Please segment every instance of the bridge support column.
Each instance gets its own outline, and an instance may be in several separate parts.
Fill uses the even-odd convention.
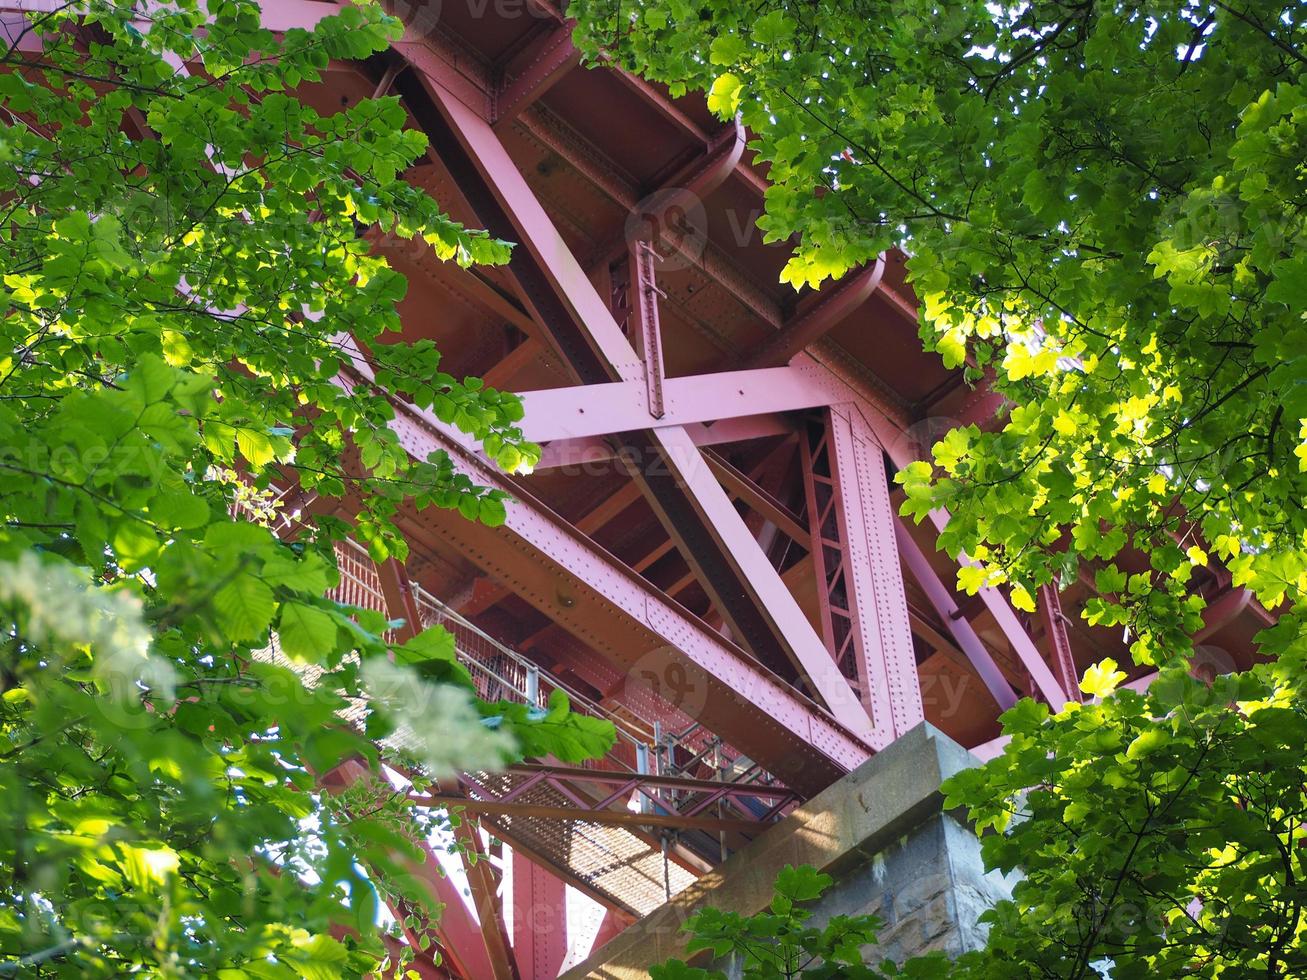
[[[943,812],[940,786],[946,778],[978,762],[967,751],[927,723],[922,723],[826,790],[652,914],[628,927],[562,979],[634,980],[648,975],[648,967],[674,956],[684,958],[687,935],[679,927],[694,911],[709,905],[748,916],[768,907],[777,873],[787,864],[814,866],[833,876],[836,882],[814,906],[814,924],[819,925],[833,915],[877,914],[883,921],[879,945],[866,948],[868,959],[890,958],[900,962],[910,956],[939,949],[953,956],[982,945],[984,935],[977,921],[984,910],[1009,894],[1012,882],[983,868],[978,837],[954,814]]]
[[[515,956],[524,980],[555,980],[568,951],[566,890],[564,882],[514,849],[512,856],[513,943]]]

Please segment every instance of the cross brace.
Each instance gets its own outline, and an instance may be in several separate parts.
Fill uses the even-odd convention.
[[[491,126],[433,80],[405,72],[395,83],[491,233],[519,241],[510,265],[539,321],[583,385],[644,380],[647,365],[633,348],[519,172]],[[708,473],[691,438],[676,425],[632,433],[632,444],[642,456],[642,466],[631,473],[643,486],[647,498],[733,630],[760,660],[774,668],[790,662],[841,723],[855,732],[868,732],[871,723],[828,657],[814,631],[716,480]],[[649,391],[643,386],[643,411],[649,416]]]

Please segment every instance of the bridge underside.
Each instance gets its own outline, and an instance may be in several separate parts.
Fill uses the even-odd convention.
[[[902,254],[892,254],[815,292],[778,283],[790,246],[764,244],[756,226],[767,181],[737,126],[717,122],[697,95],[681,98],[616,70],[580,68],[566,17],[544,0],[400,6],[410,30],[383,59],[339,64],[300,96],[323,111],[377,94],[398,95],[432,150],[406,177],[429,190],[457,219],[517,243],[509,266],[463,270],[408,242],[373,241],[411,284],[401,308],[405,340],[434,339],[450,373],[525,394],[525,434],[545,447],[534,474],[507,477],[448,425],[401,404],[393,427],[414,455],[443,449],[478,482],[511,491],[506,524],[491,529],[444,510],[403,514],[411,559],[379,568],[353,552],[343,554],[348,596],[416,622],[447,622],[484,695],[542,701],[557,687],[580,709],[614,719],[622,733],[611,757],[578,771],[535,760],[506,774],[475,773],[412,800],[415,806],[467,806],[465,844],[489,858],[466,869],[471,905],[428,863],[432,887],[450,905],[419,968],[427,976],[551,978],[600,943],[694,882],[786,814],[925,721],[980,754],[993,750],[1000,711],[1027,694],[1061,706],[1085,666],[1109,655],[1128,663],[1119,634],[1086,626],[1078,614],[1091,586],[1082,580],[1042,593],[1037,615],[1017,613],[998,589],[967,597],[955,591],[956,567],[935,549],[936,524],[902,524],[892,477],[955,424],[989,423],[1000,404],[922,351]],[[1213,601],[1202,640],[1241,660],[1263,620],[1245,595],[1215,573],[1199,585]],[[264,21],[273,29],[310,25],[337,7],[317,0],[266,0]],[[297,501],[309,516],[324,503]]]

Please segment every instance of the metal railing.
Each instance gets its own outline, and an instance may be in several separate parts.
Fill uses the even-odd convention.
[[[471,674],[478,697],[488,701],[506,700],[546,709],[553,691],[561,691],[567,696],[573,711],[612,722],[619,739],[628,749],[607,760],[637,772],[637,760],[649,753],[655,741],[655,731],[600,704],[494,638],[415,583],[414,593],[425,627],[441,626],[453,635],[458,658]],[[385,612],[385,602],[376,566],[359,545],[350,542],[336,547],[341,580],[332,597],[349,604]],[[631,762],[627,763],[622,756],[630,756]]]
[[[413,589],[424,627],[441,626],[453,634],[458,660],[470,671],[478,697],[488,701],[504,700],[546,709],[555,689],[566,694],[573,711],[612,722],[619,741],[607,758],[585,764],[585,768],[620,768],[633,773],[660,776],[693,775],[696,766],[707,766],[715,779],[726,783],[774,785],[774,777],[727,745],[697,722],[682,732],[666,732],[658,723],[648,724],[626,712],[613,711],[498,640],[414,582]],[[341,581],[332,596],[339,601],[387,613],[387,609],[377,567],[363,548],[351,541],[336,547]]]

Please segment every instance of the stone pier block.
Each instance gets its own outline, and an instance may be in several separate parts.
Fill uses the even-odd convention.
[[[563,976],[567,980],[634,980],[648,976],[649,966],[683,954],[688,935],[679,927],[698,909],[709,905],[747,915],[761,911],[769,904],[776,875],[786,864],[811,865],[833,876],[836,882],[813,908],[816,925],[832,915],[874,913],[884,920],[878,946],[868,948],[869,957],[898,959],[937,949],[955,955],[983,944],[984,936],[976,921],[985,908],[1009,894],[1012,882],[984,870],[977,838],[959,818],[942,810],[941,782],[960,770],[979,764],[965,749],[925,722],[812,799],[655,912],[637,922]]]

